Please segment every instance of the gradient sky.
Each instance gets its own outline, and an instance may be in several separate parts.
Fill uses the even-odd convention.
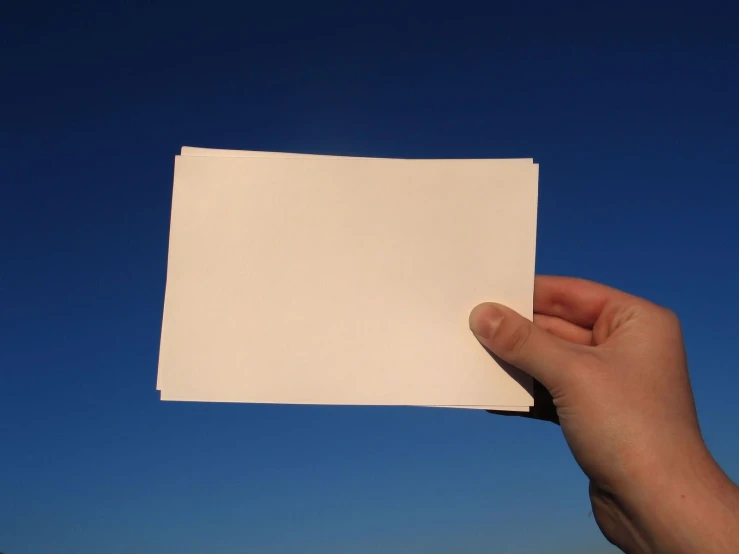
[[[537,270],[596,279],[667,305],[682,317],[701,422],[711,451],[734,479],[739,478],[736,402],[739,349],[739,238],[737,178],[739,171],[739,43],[730,14],[710,19],[673,8],[667,13],[643,13],[627,5],[551,15],[527,5],[513,11],[469,9],[458,3],[410,8],[401,2],[267,7],[209,2],[145,3],[77,2],[10,2],[0,6],[0,551],[10,554],[309,553],[611,553],[590,514],[586,482],[554,425],[463,410],[160,403],[155,382],[165,278],[173,160],[181,145],[388,157],[534,157],[541,166]]]

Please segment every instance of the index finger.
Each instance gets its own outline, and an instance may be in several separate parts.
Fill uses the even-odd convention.
[[[592,328],[604,308],[609,302],[631,297],[626,293],[604,285],[583,279],[557,276],[546,276],[538,275],[535,280],[534,301],[534,312],[541,314],[558,317],[588,329]]]

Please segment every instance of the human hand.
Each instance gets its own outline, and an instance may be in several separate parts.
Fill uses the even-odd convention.
[[[549,392],[557,417],[537,400],[537,417],[558,421],[577,462],[590,479],[590,495],[595,519],[606,538],[627,552],[739,552],[739,491],[713,460],[703,442],[696,415],[679,320],[673,312],[645,300],[605,286],[578,279],[542,276],[536,279],[533,323],[504,306],[488,303],[477,306],[470,315],[470,327],[483,345],[503,360],[528,373]]]

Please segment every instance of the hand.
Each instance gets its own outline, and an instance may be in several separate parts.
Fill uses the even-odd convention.
[[[716,553],[739,552],[739,491],[713,460],[703,442],[696,415],[679,320],[673,312],[642,299],[608,287],[583,280],[555,277],[536,277],[533,323],[506,307],[490,303],[478,305],[470,314],[470,327],[483,345],[500,358],[528,373],[549,392],[563,432],[578,464],[590,479],[590,495],[595,519],[606,538],[627,552]],[[536,400],[539,417],[558,421]]]

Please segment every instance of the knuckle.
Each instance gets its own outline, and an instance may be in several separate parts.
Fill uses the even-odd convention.
[[[679,329],[681,325],[679,317],[676,312],[668,308],[661,306],[656,306],[657,321],[666,328]]]
[[[672,324],[679,325],[680,322],[679,317],[676,312],[668,308],[662,308],[662,313],[665,320]]]
[[[663,306],[648,301],[644,301],[630,306],[628,311],[629,319],[634,319],[653,324],[663,328],[667,327],[680,328],[680,321],[678,315],[672,310]]]

